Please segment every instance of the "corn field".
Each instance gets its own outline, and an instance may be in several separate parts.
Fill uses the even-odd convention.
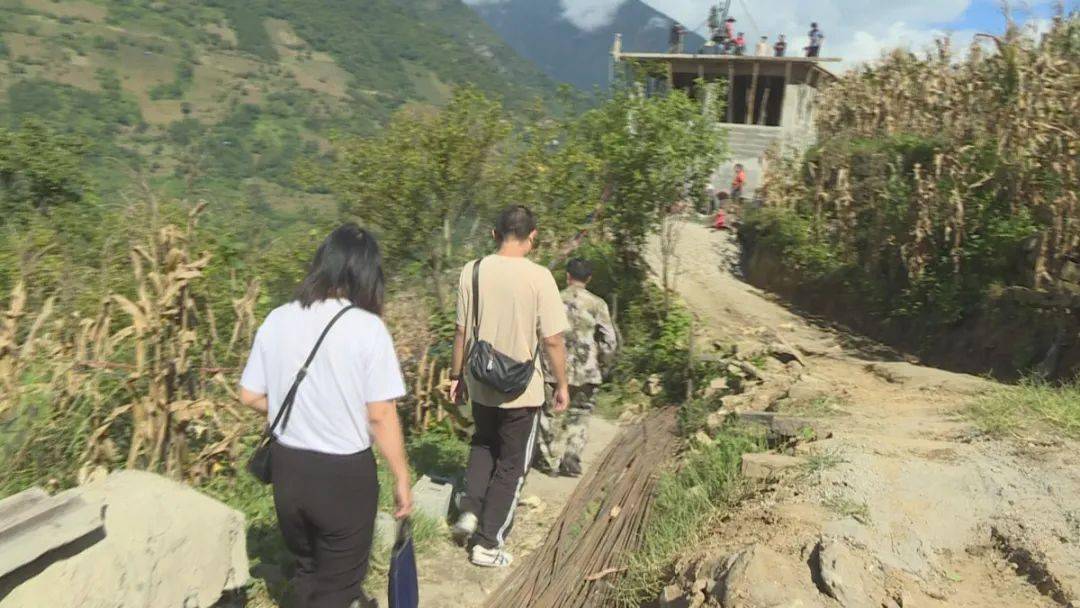
[[[253,306],[260,290],[254,280],[233,302],[236,320],[232,328],[218,328],[212,310],[203,302],[198,289],[210,256],[193,253],[191,239],[202,205],[192,209],[187,226],[166,225],[130,248],[130,267],[134,298],[115,293],[104,297],[94,317],[54,314],[55,296],[35,311],[28,311],[25,284],[15,285],[0,330],[0,421],[4,426],[4,484],[14,486],[46,480],[53,485],[67,485],[100,471],[121,466],[159,471],[195,482],[232,463],[241,438],[251,433],[252,417],[237,410],[234,394],[235,370],[218,366],[218,352],[230,361],[245,353],[256,326]]]
[[[238,469],[262,427],[257,415],[240,407],[235,391],[258,322],[256,307],[261,293],[259,279],[230,276],[235,292],[228,326],[220,326],[208,293],[210,254],[199,251],[195,227],[206,206],[198,204],[188,215],[187,224],[150,228],[130,245],[126,293],[104,294],[94,315],[59,312],[60,293],[32,306],[25,280],[18,282],[0,304],[0,495],[35,484],[65,487],[115,468],[135,468],[155,471],[196,484]],[[433,331],[431,312],[419,295],[404,290],[388,302],[386,320],[393,333],[411,393],[404,405],[414,432],[440,425],[453,429],[461,425],[445,396],[448,376],[445,340]]]
[[[869,280],[903,284],[906,296],[926,302],[966,288],[981,293],[992,283],[1054,289],[1065,267],[1080,260],[1080,209],[1077,202],[1080,161],[1080,15],[1059,13],[1046,33],[1040,35],[1013,25],[1003,37],[980,36],[964,56],[955,53],[948,39],[938,41],[937,48],[921,57],[895,50],[877,64],[847,74],[823,93],[817,120],[820,144],[803,158],[773,158],[764,182],[766,210],[794,212],[824,250],[825,268],[847,267]]]

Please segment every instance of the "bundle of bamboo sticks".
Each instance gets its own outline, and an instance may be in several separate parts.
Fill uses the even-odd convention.
[[[625,569],[625,561],[641,540],[643,527],[648,518],[653,488],[660,472],[676,453],[679,445],[675,408],[665,408],[622,430],[579,484],[541,546],[507,578],[485,604],[489,608],[513,606],[517,608],[608,606],[612,587],[608,580]]]

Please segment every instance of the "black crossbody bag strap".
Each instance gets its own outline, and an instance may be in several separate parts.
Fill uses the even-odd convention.
[[[347,312],[358,306],[350,305],[338,312],[329,322],[320,335],[302,367],[298,372],[292,385],[282,402],[282,406],[266,433],[271,438],[280,421],[283,431],[286,429],[298,389],[300,384],[307,374],[308,369],[320,347],[333,325]]]
[[[475,261],[472,271],[472,292],[473,296],[472,309],[472,332],[473,338],[472,343],[475,347],[479,340],[478,333],[479,323],[478,319],[479,311],[479,266],[483,258],[480,258]],[[536,347],[532,358],[534,361],[539,357],[542,344],[542,340],[538,334]]]
[[[472,333],[473,337],[472,344],[475,345],[479,340],[478,336],[479,320],[479,270],[480,264],[483,258],[478,258],[474,263],[472,273]]]

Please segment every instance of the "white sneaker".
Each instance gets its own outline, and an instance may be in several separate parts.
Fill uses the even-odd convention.
[[[455,541],[459,544],[464,545],[470,539],[477,529],[478,523],[478,517],[469,511],[461,514],[451,529],[451,533]]]
[[[476,544],[472,550],[470,558],[471,563],[477,566],[494,568],[507,567],[512,563],[513,558],[511,554],[501,549],[488,549]]]

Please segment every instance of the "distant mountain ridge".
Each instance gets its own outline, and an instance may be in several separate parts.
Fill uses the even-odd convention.
[[[619,8],[609,24],[590,30],[581,29],[566,19],[560,0],[506,0],[479,4],[472,6],[494,30],[517,52],[534,63],[551,78],[588,91],[597,86],[605,88],[609,85],[610,65],[610,50],[616,33],[622,34],[624,49],[659,52],[667,49],[670,28],[673,20],[640,0],[626,0]],[[687,50],[700,48],[704,41],[699,35],[688,33],[684,45]]]

